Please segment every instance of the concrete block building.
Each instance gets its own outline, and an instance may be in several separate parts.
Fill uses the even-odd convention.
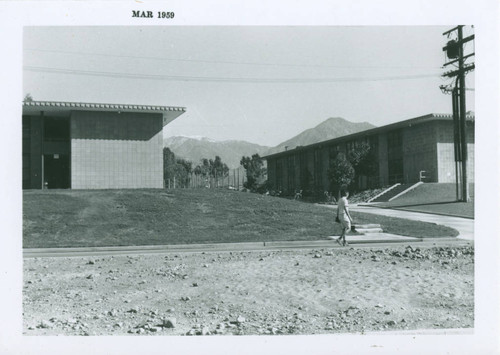
[[[454,146],[454,127],[452,115],[440,114],[429,114],[423,116],[337,138],[330,140],[281,152],[264,157],[267,161],[268,175],[268,182],[275,190],[280,190],[285,194],[290,194],[299,189],[305,190],[330,191],[331,189],[328,173],[330,163],[340,151],[346,153],[359,142],[363,141],[369,144],[374,155],[376,170],[375,175],[357,177],[356,185],[360,189],[378,187],[400,183],[420,182],[421,176],[425,176],[424,182],[456,182]],[[474,182],[474,116],[467,116],[466,130],[468,158],[467,165],[468,182]]]
[[[33,101],[23,103],[22,129],[23,189],[61,188],[82,189],[163,188],[163,127],[186,111],[182,107],[109,104]]]

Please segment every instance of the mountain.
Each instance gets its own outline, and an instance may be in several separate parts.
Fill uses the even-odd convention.
[[[164,146],[169,148],[173,152],[177,158],[182,158],[193,162],[194,166],[199,165],[201,158],[214,159],[217,155],[231,169],[240,167],[240,161],[243,156],[250,156],[257,153],[262,156],[271,147],[262,146],[244,141],[229,140],[227,141],[214,141],[210,139],[201,137],[195,137],[173,136],[164,139]]]
[[[288,147],[288,149],[293,149],[298,146],[304,146],[370,129],[376,127],[366,122],[360,123],[354,123],[341,118],[330,118],[313,128],[309,129],[286,141],[274,147],[263,146],[243,141],[230,140],[226,141],[214,141],[210,139],[201,137],[191,137],[177,136],[169,137],[164,140],[164,146],[169,148],[179,158],[183,158],[192,162],[194,166],[199,165],[201,158],[214,159],[217,155],[230,169],[239,168],[241,156],[249,156],[256,154],[263,156],[283,151]]]
[[[289,149],[293,149],[298,146],[304,146],[332,139],[339,137],[374,128],[376,127],[368,122],[356,123],[351,122],[339,117],[334,117],[326,120],[315,127],[304,131],[296,136],[272,148],[263,155],[265,155],[277,153],[285,150],[285,146]]]

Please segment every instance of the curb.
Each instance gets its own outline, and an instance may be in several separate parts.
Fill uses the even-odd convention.
[[[151,254],[191,252],[193,253],[214,252],[236,252],[296,249],[304,249],[325,248],[340,249],[344,247],[339,246],[331,240],[317,240],[317,241],[269,242],[245,243],[194,244],[172,245],[142,246],[104,247],[60,248],[49,248],[23,249],[23,258],[50,257],[65,257],[78,256],[101,255]],[[404,239],[386,239],[362,240],[354,240],[348,241],[351,246],[368,246],[374,244],[422,243],[423,242],[433,243],[438,242],[459,242],[464,243],[464,241],[452,237],[430,238],[418,238],[404,237]]]

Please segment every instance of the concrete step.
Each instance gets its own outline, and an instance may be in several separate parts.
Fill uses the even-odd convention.
[[[382,228],[360,228],[356,226],[355,227],[356,232],[361,233],[359,234],[377,233],[381,233],[383,232]]]
[[[354,224],[358,230],[358,228],[381,228],[380,224],[358,224],[354,223]]]
[[[401,184],[388,190],[384,193],[376,198],[370,201],[371,202],[385,202],[390,201],[394,198],[398,196],[409,189],[411,187],[415,185],[415,183],[407,183],[405,184]]]
[[[376,233],[381,233],[384,231],[383,230],[380,225],[381,224],[358,224],[360,225],[354,224],[356,232],[361,233],[359,234]]]

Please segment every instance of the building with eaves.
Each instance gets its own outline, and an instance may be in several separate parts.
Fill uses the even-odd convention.
[[[346,153],[360,142],[368,143],[373,153],[375,172],[369,176],[357,176],[355,183],[357,189],[380,187],[400,183],[413,183],[421,180],[425,182],[452,183],[456,182],[456,166],[454,140],[455,130],[452,115],[440,114],[430,114],[414,118],[305,146],[298,147],[264,157],[267,161],[268,182],[271,187],[288,195],[293,194],[297,189],[310,193],[319,193],[333,190],[327,174],[330,163],[341,152]],[[470,183],[474,182],[474,116],[470,115],[466,119],[467,161],[467,176]]]
[[[149,188],[163,188],[163,127],[186,111],[184,107],[87,103],[34,101],[27,101],[23,103],[22,126],[22,167],[23,189],[60,188],[83,189]]]

